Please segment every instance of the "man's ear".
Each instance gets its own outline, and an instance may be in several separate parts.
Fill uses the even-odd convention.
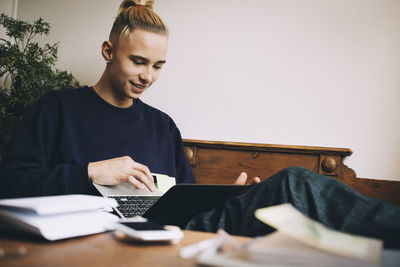
[[[111,62],[112,60],[113,55],[112,44],[109,40],[103,42],[102,47],[101,49],[103,58],[107,61],[105,62]]]

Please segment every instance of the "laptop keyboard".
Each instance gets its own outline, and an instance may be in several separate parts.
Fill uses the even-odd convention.
[[[117,201],[118,205],[115,209],[118,214],[121,218],[131,218],[135,216],[140,216],[144,214],[160,197],[158,196],[109,196],[107,197],[113,198]]]

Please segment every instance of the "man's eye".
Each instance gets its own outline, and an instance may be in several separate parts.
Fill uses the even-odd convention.
[[[156,69],[161,69],[162,67],[162,65],[154,65],[153,67]]]
[[[141,60],[133,60],[134,63],[138,65],[142,65],[145,63]]]

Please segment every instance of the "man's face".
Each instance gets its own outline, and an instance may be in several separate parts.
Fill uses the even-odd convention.
[[[111,85],[114,95],[120,106],[126,106],[131,104],[133,98],[139,98],[143,92],[157,80],[163,65],[166,61],[167,45],[168,40],[166,36],[159,34],[153,33],[139,29],[135,29],[130,35],[119,40],[118,44],[112,48],[112,57],[111,62],[108,67],[110,73]]]

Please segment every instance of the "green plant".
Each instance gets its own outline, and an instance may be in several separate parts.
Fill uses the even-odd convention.
[[[78,87],[79,83],[70,73],[58,70],[55,66],[57,59],[58,47],[58,43],[40,45],[32,40],[37,36],[48,35],[50,31],[50,24],[40,18],[32,23],[30,23],[12,18],[4,14],[0,14],[0,25],[4,28],[9,40],[0,37],[0,79],[2,82],[0,84],[0,156],[4,151],[5,145],[9,140],[16,125],[35,101],[47,92],[55,89],[71,87]]]

